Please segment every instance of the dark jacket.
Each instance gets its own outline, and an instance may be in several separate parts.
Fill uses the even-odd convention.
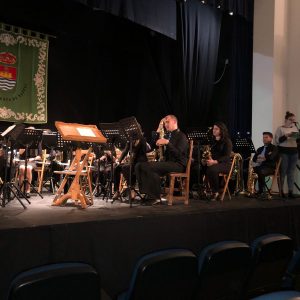
[[[279,154],[278,147],[277,147],[271,143],[269,144],[268,144],[265,152],[265,156],[266,160],[262,162],[261,166],[267,166],[275,169],[277,160],[278,160],[279,156]],[[258,148],[253,158],[253,161],[256,162],[257,160],[258,154],[259,156],[262,152],[264,148],[264,146]]]
[[[165,156],[166,160],[166,161],[170,161],[178,163],[183,166],[186,166],[187,162],[188,148],[188,141],[185,134],[178,129],[173,131],[170,134],[169,142],[166,146]]]
[[[147,154],[146,156],[147,149],[146,140],[143,136],[142,138],[133,142],[132,147],[132,158],[133,164],[136,164],[138,162],[146,162],[147,160]],[[119,159],[120,163],[125,158],[128,153],[130,149],[130,143],[128,142],[125,147]]]
[[[211,147],[212,159],[217,160],[219,164],[220,163],[230,163],[231,159],[232,147],[232,143],[230,139],[228,138],[224,139],[218,140],[213,140],[212,146]]]

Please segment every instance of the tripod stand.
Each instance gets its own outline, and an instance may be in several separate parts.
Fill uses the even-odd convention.
[[[13,194],[14,198],[16,198],[25,210],[27,208],[22,201],[19,196],[25,198],[30,205],[30,202],[22,192],[12,181],[13,154],[13,149],[12,145],[14,140],[16,140],[23,130],[24,130],[25,126],[24,124],[17,124],[11,126],[5,131],[1,135],[5,137],[6,148],[5,153],[5,170],[4,181],[1,187],[0,191],[0,195],[2,195],[2,207],[5,207],[7,203],[11,200],[11,193]],[[10,150],[9,171],[9,178],[8,175],[8,164],[9,144],[10,146]]]
[[[25,145],[25,156],[24,161],[25,159],[24,172],[24,178],[19,190],[23,190],[23,194],[25,194],[27,198],[26,188],[28,188],[34,192],[35,193],[37,193],[43,200],[43,197],[29,180],[27,176],[28,162],[29,158],[28,157],[28,150],[31,149],[37,149],[40,147],[39,142],[41,141],[42,137],[42,132],[41,130],[31,129],[27,128],[21,135],[19,144],[24,147]]]
[[[130,157],[129,166],[129,203],[131,208],[132,206],[132,194],[131,192],[133,191],[139,195],[141,199],[142,199],[141,195],[139,193],[135,188],[132,183],[132,166],[135,159],[133,156],[133,142],[136,141],[142,142],[143,136],[141,128],[135,117],[130,117],[122,119],[119,122],[121,129],[122,127],[127,141],[128,144],[129,142],[129,153]]]
[[[197,165],[197,182],[196,186],[197,192],[195,193],[199,194],[192,197],[196,197],[200,199],[205,199],[207,200],[210,193],[210,189],[206,180],[205,182],[201,176],[204,177],[203,171],[203,167],[201,163],[202,157],[203,149],[208,146],[211,145],[212,142],[210,134],[211,127],[207,127],[209,128],[191,128],[187,130],[187,136],[189,140],[193,140],[196,145],[197,143],[197,148],[196,157],[195,161]]]
[[[114,122],[116,123],[101,123],[100,122],[99,127],[102,133],[107,140],[111,153],[111,169],[106,188],[103,197],[103,201],[106,197],[107,202],[109,198],[113,198],[114,192],[114,185],[113,187],[114,179],[114,169],[113,154],[116,142],[120,141],[120,142],[124,141],[124,133],[120,127],[119,122]],[[112,204],[115,200],[117,199],[113,199]],[[122,201],[122,197],[120,200]]]

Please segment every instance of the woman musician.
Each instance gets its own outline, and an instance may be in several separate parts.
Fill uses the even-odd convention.
[[[38,149],[29,149],[27,155],[25,149],[19,149],[19,157],[20,161],[19,168],[19,173],[18,178],[19,182],[19,186],[22,187],[21,191],[25,191],[26,197],[29,198],[30,196],[30,185],[32,181],[32,171],[36,166],[36,161],[40,161],[42,158],[41,159],[42,153],[42,148],[41,141],[38,146]],[[26,164],[25,158],[27,161],[27,166],[26,177],[25,174],[25,162]],[[24,178],[26,178],[26,182],[24,185]],[[27,186],[22,186],[25,185]]]
[[[202,159],[202,163],[204,166],[204,170],[205,174],[210,186],[212,193],[211,201],[216,201],[219,195],[219,189],[220,185],[219,178],[219,173],[227,173],[230,171],[231,163],[232,141],[231,143],[226,125],[222,122],[216,122],[213,126],[213,139],[210,151],[210,155],[204,159]]]

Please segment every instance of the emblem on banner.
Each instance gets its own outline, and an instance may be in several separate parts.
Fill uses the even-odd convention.
[[[8,52],[1,52],[0,55],[0,90],[7,91],[12,89],[15,87],[16,83],[17,68],[15,67],[9,66],[7,65],[12,65],[16,63],[16,56]]]

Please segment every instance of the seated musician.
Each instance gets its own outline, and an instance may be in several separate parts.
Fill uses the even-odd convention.
[[[184,172],[187,164],[188,141],[185,135],[178,127],[178,122],[176,116],[172,115],[167,115],[160,123],[160,127],[164,126],[169,133],[168,135],[169,139],[164,138],[160,138],[156,141],[156,145],[165,147],[164,161],[138,162],[135,167],[135,172],[139,187],[140,192],[147,195],[151,199],[155,199],[154,205],[161,203],[161,176],[164,176],[171,172]]]
[[[146,139],[143,137],[133,142],[132,147],[132,163],[130,160],[124,163],[124,160],[129,153],[130,149],[130,143],[128,142],[121,155],[119,159],[116,160],[117,167],[116,165],[114,172],[114,186],[115,192],[113,198],[114,199],[120,198],[120,193],[119,189],[121,174],[122,173],[127,183],[128,187],[130,182],[130,165],[131,167],[131,186],[134,186],[136,182],[136,178],[134,169],[136,164],[140,162],[147,162],[147,157],[146,153],[148,149]],[[134,198],[135,196],[135,191],[131,189],[131,197]]]
[[[219,179],[219,173],[229,173],[231,165],[231,161],[232,143],[229,137],[228,131],[226,125],[222,122],[216,122],[213,126],[213,139],[211,147],[211,156],[207,157],[207,159],[203,159],[202,163],[204,167],[203,170],[209,183],[212,192],[211,201],[215,201],[218,199],[219,193],[220,184]]]
[[[41,160],[42,152],[42,148],[41,141],[38,146],[38,149],[28,149],[27,158],[27,165],[26,178],[29,184],[26,184],[25,188],[23,182],[24,181],[25,175],[25,162],[20,163],[19,168],[19,173],[18,177],[19,183],[19,187],[22,187],[22,192],[26,191],[25,192],[27,198],[30,197],[30,185],[32,181],[32,171],[36,166],[36,165],[35,161],[40,160]],[[23,162],[26,158],[26,153],[25,149],[19,149],[19,159]],[[28,129],[34,129],[34,127],[28,127]]]
[[[273,134],[270,132],[263,132],[263,142],[264,146],[258,148],[253,158],[253,162],[252,164],[254,172],[258,175],[258,187],[259,185],[258,195],[262,195],[264,191],[265,183],[265,177],[274,174],[274,173],[279,155],[278,148],[272,144]]]

